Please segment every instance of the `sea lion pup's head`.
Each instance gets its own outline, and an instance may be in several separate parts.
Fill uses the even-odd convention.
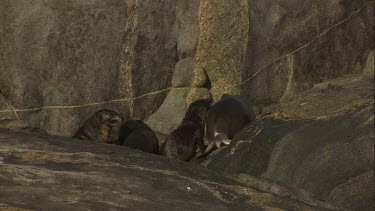
[[[187,121],[192,121],[196,123],[200,122],[198,123],[204,124],[206,118],[207,112],[210,107],[211,103],[211,99],[201,99],[194,101],[189,107],[182,122]]]
[[[100,118],[101,124],[104,124],[110,127],[113,127],[122,122],[122,119],[117,112],[107,109],[103,109],[94,113],[94,115],[96,115]]]
[[[73,136],[74,137],[80,139],[87,140],[104,143],[108,143],[109,141],[109,136],[113,127],[122,122],[122,119],[118,113],[114,111],[107,109],[103,109],[96,112],[89,117]]]

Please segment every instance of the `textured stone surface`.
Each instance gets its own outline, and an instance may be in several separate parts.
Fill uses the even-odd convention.
[[[367,197],[373,195],[373,189],[364,190],[360,185],[366,185],[371,178],[364,176],[373,169],[368,168],[373,162],[373,131],[373,100],[374,46],[374,0],[319,0],[315,1],[303,0],[240,0],[236,1],[218,0],[66,0],[32,0],[0,0],[0,127],[68,136],[72,134],[85,119],[95,111],[104,108],[115,110],[126,118],[147,120],[153,128],[161,131],[159,139],[179,125],[189,105],[194,99],[210,97],[210,91],[216,101],[223,93],[244,95],[250,102],[268,106],[261,111],[268,114],[254,123],[257,127],[249,126],[243,134],[245,140],[236,140],[240,147],[229,146],[211,157],[218,168],[231,172],[245,172],[266,177],[284,183],[292,188],[303,188],[319,198],[324,198],[350,209],[371,208]],[[35,185],[35,195],[28,195],[23,199],[33,204],[43,203],[43,189]],[[19,193],[9,190],[6,195],[10,200],[0,202],[0,209],[22,206],[11,200]],[[216,199],[194,195],[197,206],[215,204]],[[348,76],[333,82],[328,80],[348,74],[364,72],[373,78],[366,79]],[[18,165],[12,165],[5,171],[22,173]],[[89,197],[98,204],[81,206],[108,206],[100,204],[99,195]],[[24,174],[28,185],[38,184],[39,180],[28,179],[29,172]],[[154,192],[158,186],[151,182],[155,189],[149,190],[150,198],[160,197]],[[231,204],[241,204],[242,200],[223,198]],[[51,149],[36,141],[34,146],[44,150]],[[181,204],[183,210],[187,202],[173,199],[173,203]],[[205,71],[208,77],[205,85],[201,76]],[[109,193],[112,186],[107,184],[102,187]],[[131,202],[144,203],[138,196]],[[222,209],[239,208],[226,204]],[[54,164],[46,163],[47,168],[55,168]],[[55,187],[65,188],[63,181]],[[60,203],[57,198],[52,198],[53,203]],[[171,79],[178,74],[177,82]],[[186,60],[191,62],[180,67]],[[300,95],[303,90],[313,89]],[[307,155],[296,160],[302,153]],[[267,105],[283,101],[272,106]],[[65,195],[71,201],[75,200]]]
[[[126,1],[114,0],[104,2],[99,0],[77,1],[13,1],[5,0],[0,2],[0,11],[1,15],[0,26],[0,87],[1,109],[21,109],[57,106],[81,105],[126,97],[121,90],[126,86],[126,82],[119,79],[119,65],[124,33],[123,27],[127,19],[127,6]],[[7,113],[0,113],[0,127],[19,128],[25,127],[36,128],[41,128],[52,134],[70,135],[84,119],[95,111],[104,108],[114,109],[121,113],[127,113],[128,107],[126,102],[113,103],[62,109],[51,108]]]
[[[203,69],[203,68],[198,65],[197,64],[194,58],[190,57],[183,59],[178,62],[175,67],[174,74],[172,80],[172,87],[203,87],[207,82],[206,74],[205,73]]]
[[[357,207],[371,208],[373,200],[366,200],[374,191],[373,187],[360,191],[363,183],[367,184],[368,180],[351,185],[345,185],[346,181],[373,170],[374,166],[374,75],[358,75],[356,76],[348,76],[317,85],[312,89],[296,96],[290,101],[269,107],[264,112],[268,113],[246,127],[236,135],[230,145],[212,157],[207,167],[233,173],[246,173],[263,177],[289,186],[303,189],[313,194],[316,198],[326,200],[332,191],[342,185],[348,187],[337,190],[334,202],[338,205],[353,209]],[[353,200],[349,200],[352,191],[359,194]]]
[[[373,49],[370,54],[369,53],[368,58],[364,69],[364,73],[367,74],[374,74],[375,70],[375,52]]]
[[[171,86],[171,81],[175,64],[177,60],[177,50],[176,52],[177,38],[176,7],[177,2],[174,0],[163,0],[159,1],[147,0],[136,0],[134,1],[129,1],[129,19],[126,26],[126,32],[122,65],[120,69],[124,74],[124,80],[128,80],[130,97],[137,98],[131,101],[130,110],[130,116],[133,118],[144,119],[156,111],[163,101],[166,96],[167,92],[157,92]],[[147,97],[138,97],[150,93],[155,93],[152,95],[147,95]]]
[[[327,0],[310,1],[284,0],[278,1],[266,0],[249,1],[249,12],[250,20],[248,50],[245,70],[242,75],[241,95],[246,96],[251,102],[264,103],[279,101],[282,97],[287,98],[304,90],[309,89],[316,83],[348,74],[361,72],[369,54],[374,48],[374,1],[370,0],[347,1]]]
[[[372,170],[356,177],[352,178],[346,182],[335,187],[330,194],[327,200],[335,204],[339,204],[343,207],[347,209],[354,210],[367,210],[369,211],[374,210],[374,171]]]
[[[0,4],[2,17],[0,21],[0,88],[1,110],[7,110],[0,113],[0,126],[10,128],[40,128],[52,134],[70,135],[86,116],[102,108],[108,108],[137,119],[145,119],[158,109],[169,92],[176,62],[193,56],[209,76],[211,91],[215,101],[224,93],[243,94],[249,101],[261,104],[288,99],[296,93],[312,87],[315,83],[349,73],[361,72],[374,49],[374,2],[369,0],[341,2],[335,0],[312,2],[307,0],[301,1],[242,0],[231,2],[222,0],[210,1],[184,0],[142,1],[138,0],[126,1],[112,0],[104,2],[96,0],[80,1],[18,1],[2,0]],[[22,109],[36,108],[30,112]]]
[[[176,45],[177,45],[176,1],[167,0],[159,2],[151,1],[123,1],[113,0],[104,2],[95,0],[83,1],[17,1],[0,1],[1,18],[0,33],[0,46],[2,50],[0,56],[0,108],[7,111],[0,113],[1,127],[12,128],[39,128],[51,134],[71,135],[87,116],[102,108],[114,109],[127,117],[143,119],[156,111],[163,101],[171,84],[171,80],[177,57]]]
[[[37,136],[29,134],[11,132],[0,128],[0,207],[11,208],[15,210],[27,209],[38,210],[51,210],[55,209],[72,210],[148,210],[152,209],[159,210],[260,210],[268,209],[305,210],[332,210],[330,205],[317,201],[310,201],[304,202],[290,197],[260,191],[245,184],[223,176],[215,172],[199,166],[167,159],[163,157],[112,145],[99,144],[66,138],[45,136]]]
[[[198,63],[203,67],[211,81],[211,91],[214,101],[218,101],[223,93],[232,94],[239,94],[240,88],[232,85],[240,83],[244,67],[248,42],[249,30],[249,17],[248,13],[249,5],[248,0],[229,1],[225,0],[218,0],[214,1],[206,0],[200,0],[199,26],[200,28],[198,47],[196,55]]]
[[[182,59],[187,57],[194,56],[197,46],[198,42],[199,28],[199,18],[198,14],[199,10],[200,0],[177,0],[177,23],[178,27],[177,48],[179,59]]]

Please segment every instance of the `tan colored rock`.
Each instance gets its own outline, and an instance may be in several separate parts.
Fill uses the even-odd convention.
[[[200,28],[198,47],[196,58],[198,62],[206,72],[211,82],[211,92],[215,102],[225,93],[230,94],[240,94],[240,87],[234,85],[241,83],[241,79],[244,67],[248,45],[249,17],[249,4],[247,0],[230,1],[224,0],[201,0],[199,16],[200,20],[199,24]]]
[[[196,62],[194,58],[190,57],[189,57],[179,61],[176,65],[175,68],[172,80],[172,87],[202,87],[206,84],[207,78],[205,73],[202,67],[199,66]]]
[[[366,64],[363,71],[364,71],[365,74],[374,74],[375,69],[374,64],[375,63],[374,59],[375,55],[375,51],[373,50],[369,53],[368,58]]]
[[[198,41],[199,29],[199,19],[198,14],[199,10],[200,0],[177,0],[177,16],[178,26],[177,45],[177,49],[180,59],[189,56],[193,56],[196,50]]]
[[[202,210],[213,211],[242,210],[273,210],[277,209],[294,210],[332,210],[329,204],[320,202],[288,197],[281,194],[260,190],[243,182],[234,180],[219,173],[200,166],[194,165],[120,146],[100,144],[68,138],[34,135],[0,129],[0,210],[11,211],[42,210],[135,210],[139,211],[158,210]],[[268,184],[275,187],[278,185]]]

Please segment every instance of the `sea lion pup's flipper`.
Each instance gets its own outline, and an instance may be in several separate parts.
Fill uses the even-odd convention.
[[[200,158],[205,157],[210,153],[212,152],[215,145],[214,143],[210,143],[206,148],[204,151],[201,151],[197,149],[196,154],[194,157],[195,159],[199,159]]]
[[[224,145],[227,146],[231,143],[231,140],[229,139],[224,139],[220,142]],[[218,146],[218,148],[219,148],[219,147]]]
[[[212,152],[216,150],[214,149],[220,149],[222,143],[224,146],[228,146],[230,144],[231,140],[229,139],[222,139],[224,140],[219,140],[215,142],[210,143],[203,152],[201,151],[197,151],[196,154],[195,158],[197,159],[200,158],[205,157],[211,153]]]

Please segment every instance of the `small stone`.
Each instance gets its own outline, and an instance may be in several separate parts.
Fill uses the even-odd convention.
[[[175,69],[172,81],[172,87],[203,87],[205,84],[207,80],[204,70],[198,65],[197,64],[194,58],[190,57],[185,59],[181,60],[175,65]]]

